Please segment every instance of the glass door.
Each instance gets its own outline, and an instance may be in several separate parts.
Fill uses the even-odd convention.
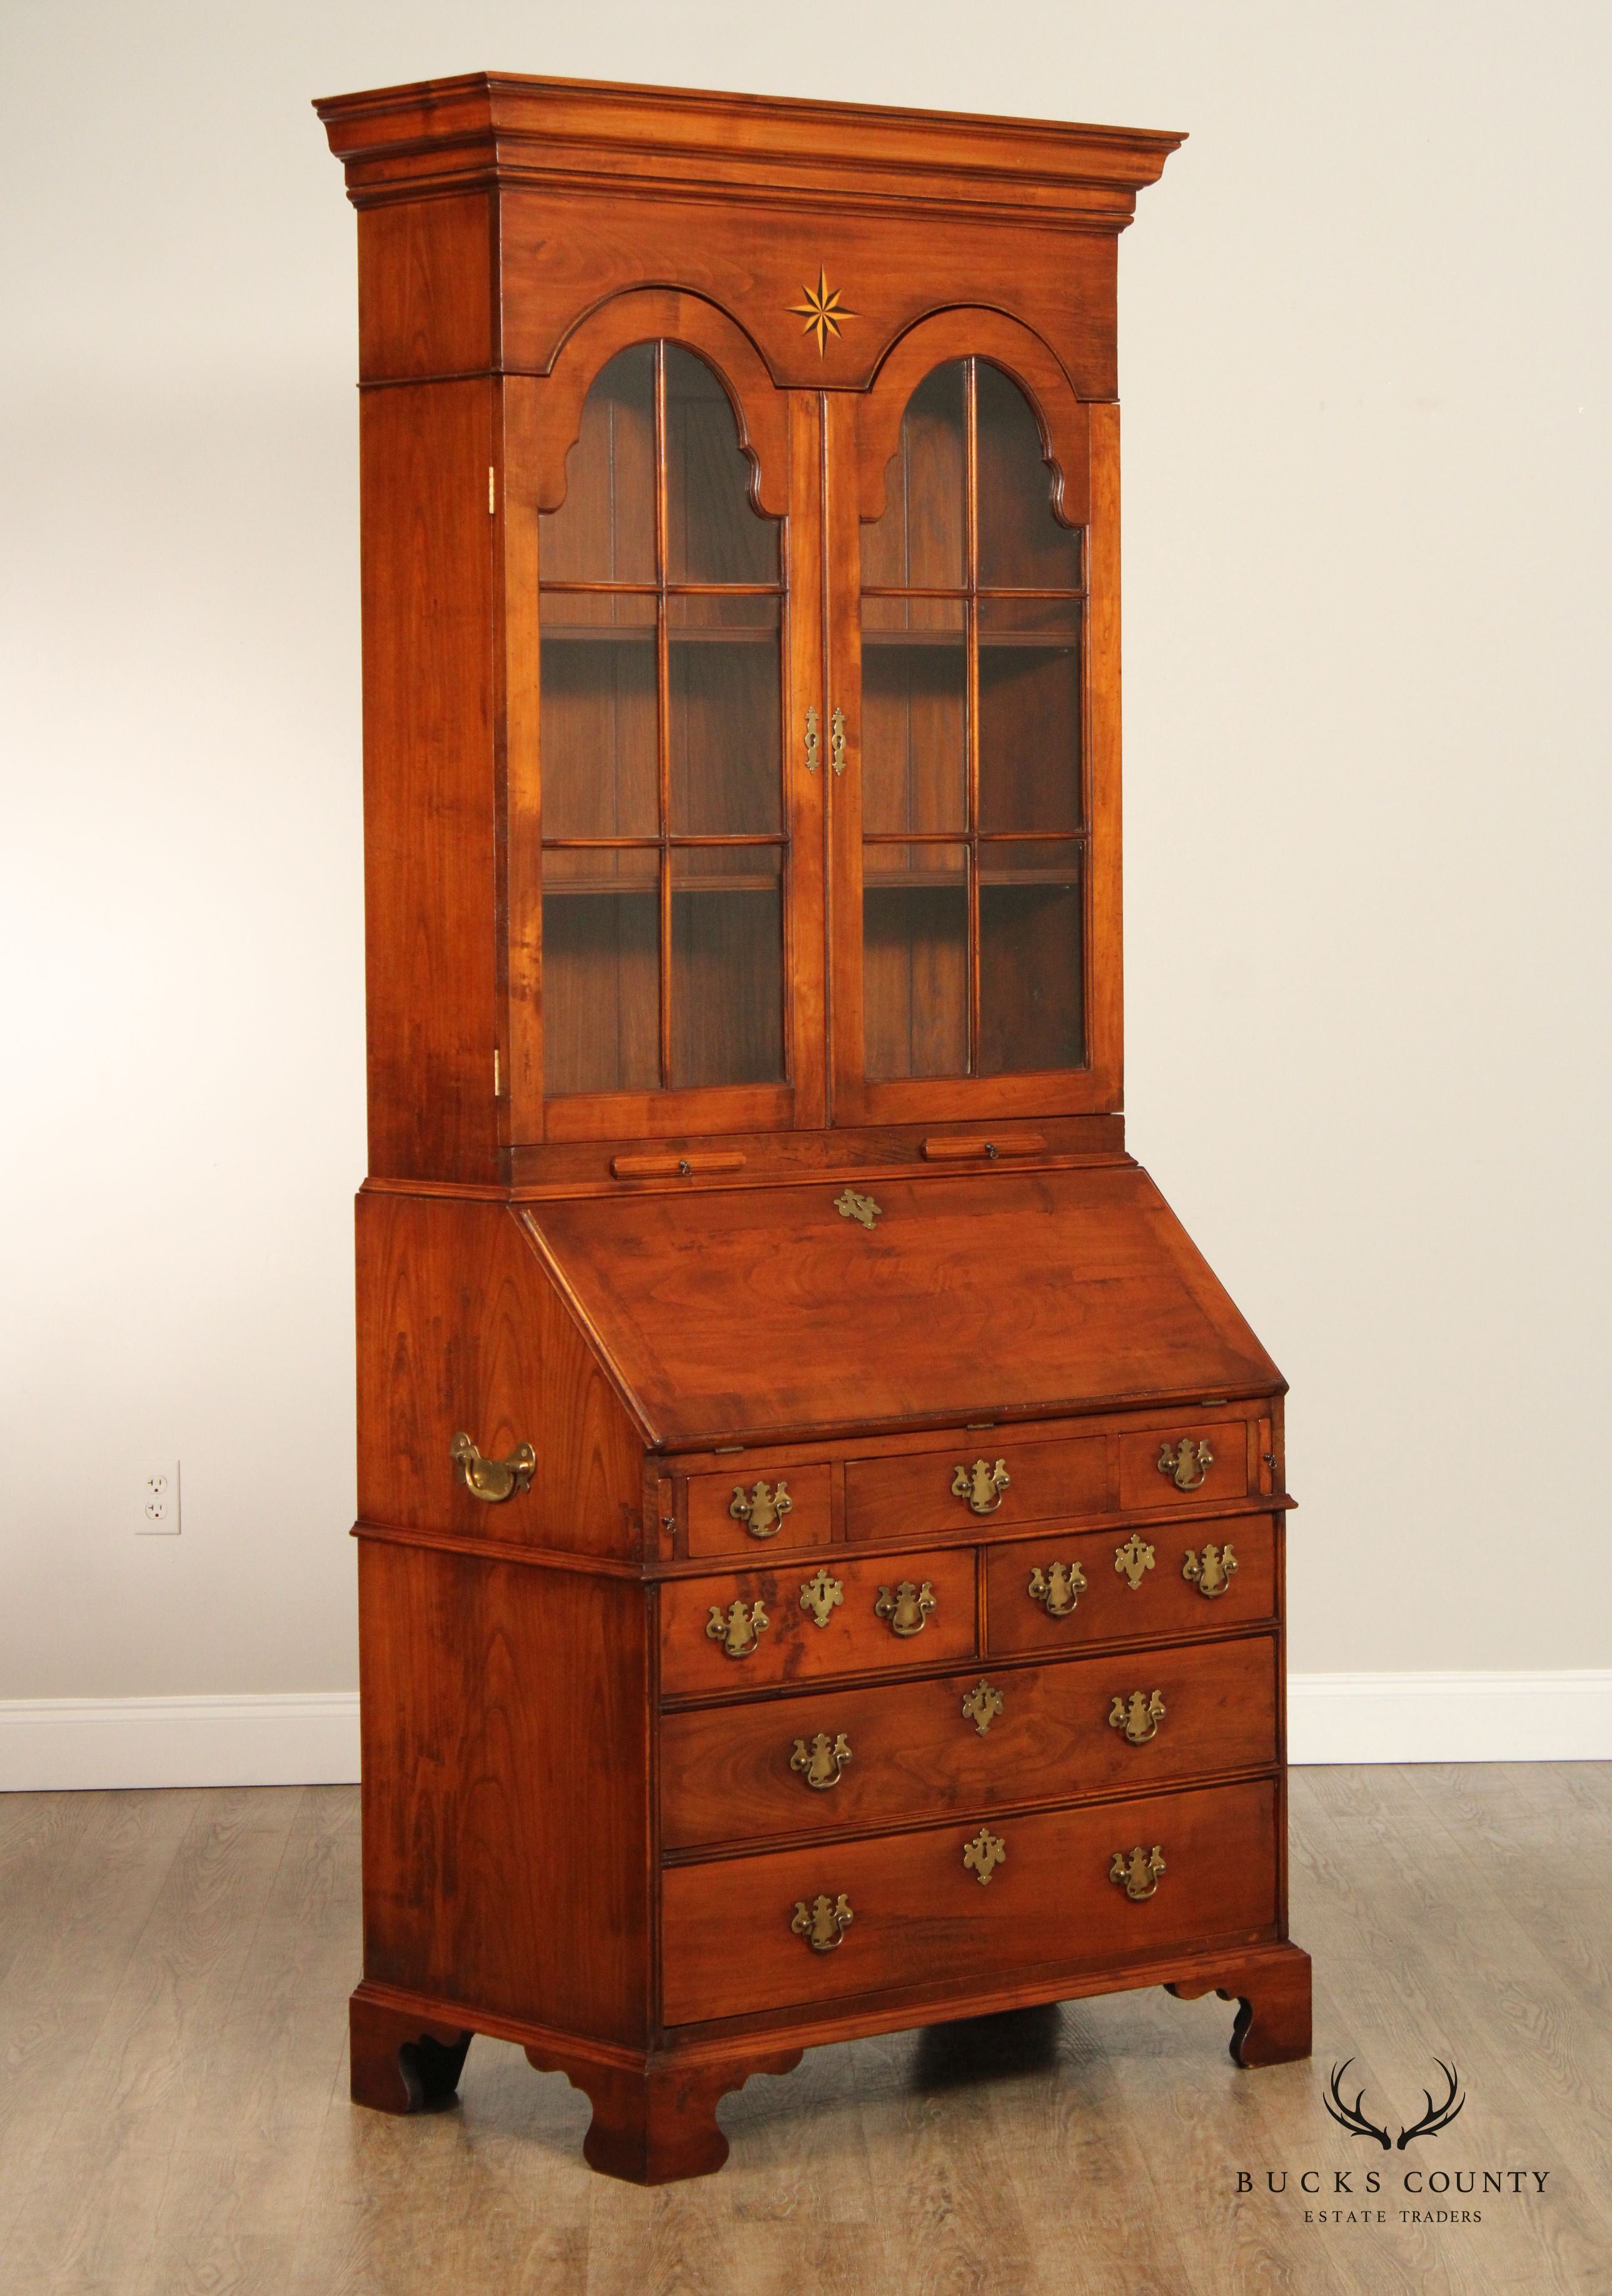
[[[791,839],[783,768],[787,594],[783,520],[760,514],[749,501],[751,474],[727,391],[709,364],[676,342],[634,343],[608,359],[587,392],[561,505],[540,519],[543,1054],[546,1135],[580,1139],[788,1122],[793,1054],[787,966]]]
[[[983,357],[962,356],[936,364],[907,398],[877,518],[859,521],[855,603],[839,602],[837,688],[853,688],[847,661],[859,665],[855,784],[833,796],[858,816],[854,834],[838,825],[839,942],[836,1111],[839,1121],[968,1117],[989,1108],[1057,1110],[1088,1105],[1088,845],[1085,529],[1065,524],[1055,511],[1056,480],[1035,408],[1014,378]]]

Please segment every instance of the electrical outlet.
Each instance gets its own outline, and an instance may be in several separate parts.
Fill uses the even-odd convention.
[[[180,1531],[180,1472],[177,1461],[149,1469],[143,1480],[141,1493],[142,1514],[135,1526],[137,1534],[177,1535]]]

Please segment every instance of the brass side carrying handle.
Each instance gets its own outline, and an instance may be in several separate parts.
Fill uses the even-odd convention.
[[[499,1503],[528,1488],[536,1463],[536,1455],[530,1443],[523,1443],[504,1460],[485,1458],[470,1435],[461,1431],[453,1437],[449,1457],[472,1496],[487,1503]]]
[[[855,1918],[847,1895],[841,1893],[832,1899],[826,1893],[816,1896],[809,1904],[804,1899],[796,1901],[790,1925],[791,1931],[806,1939],[814,1952],[827,1952],[839,1948],[844,1931]]]
[[[1109,1875],[1110,1882],[1124,1887],[1127,1897],[1133,1902],[1142,1902],[1155,1894],[1158,1879],[1166,1871],[1166,1863],[1160,1845],[1154,1844],[1150,1851],[1142,1845],[1134,1846],[1127,1852],[1119,1849],[1114,1852]]]

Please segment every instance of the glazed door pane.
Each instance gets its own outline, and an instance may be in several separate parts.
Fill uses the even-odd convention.
[[[642,342],[619,352],[601,370],[586,397],[562,506],[540,521],[544,1091],[546,1097],[781,1083],[787,1070],[783,918],[788,862],[781,729],[784,613],[779,521],[756,512],[735,416],[724,385],[706,362],[674,344]]]
[[[1084,1062],[1084,537],[1056,518],[1037,416],[1016,382],[986,360],[966,357],[936,367],[909,398],[880,518],[861,528],[863,1073],[869,1081],[982,1077],[1079,1068]]]

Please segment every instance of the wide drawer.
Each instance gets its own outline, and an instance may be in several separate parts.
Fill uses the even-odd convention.
[[[872,1539],[967,1527],[986,1517],[995,1530],[1014,1523],[1103,1511],[1110,1505],[1107,1440],[1103,1436],[1041,1441],[1013,1440],[998,1432],[963,1434],[946,1451],[850,1461],[846,1467],[846,1521],[848,1538]]]
[[[1275,1639],[1264,1636],[1126,1656],[1072,1660],[983,1675],[975,1668],[940,1677],[681,1713],[662,1722],[661,1798],[663,1845],[670,1850],[861,1825],[1167,1783],[1275,1763],[1278,1700]]]
[[[907,1554],[889,1559],[847,1558],[839,1548],[822,1560],[803,1557],[790,1567],[666,1582],[661,1595],[661,1677],[663,1694],[675,1696],[751,1690],[798,1680],[904,1666],[929,1666],[973,1654],[976,1648],[975,1554],[971,1548]]]
[[[1264,1780],[1012,1817],[973,1827],[961,1822],[903,1835],[866,1838],[669,1869],[663,1874],[663,2017],[671,2026],[848,1997],[892,1987],[947,1984],[1163,1958],[1180,1950],[1272,1935],[1277,1917],[1276,1784]]]
[[[1272,1615],[1275,1603],[1275,1536],[1273,1517],[1261,1515],[1148,1527],[1120,1537],[1115,1529],[1008,1544],[987,1550],[987,1649],[997,1653],[1075,1647],[1099,1640],[1206,1633],[1224,1627],[1260,1622]]]

